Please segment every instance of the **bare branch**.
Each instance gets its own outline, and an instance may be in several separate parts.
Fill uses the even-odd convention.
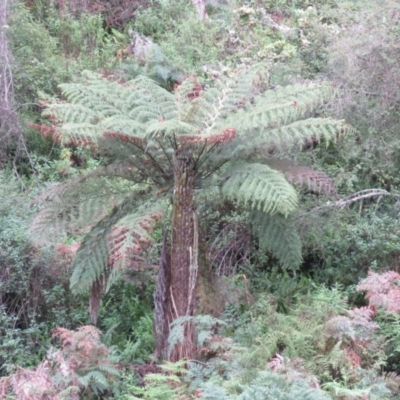
[[[328,201],[323,205],[312,209],[307,213],[298,217],[300,218],[307,214],[327,210],[331,208],[342,208],[350,205],[353,203],[374,197],[378,197],[378,202],[382,196],[392,196],[400,199],[400,194],[396,193],[391,193],[383,189],[375,189],[366,189],[352,194],[336,201]]]

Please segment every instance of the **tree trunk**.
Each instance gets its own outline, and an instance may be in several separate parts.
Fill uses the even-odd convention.
[[[166,244],[164,240],[159,276],[155,293],[156,318],[155,316],[156,354],[172,361],[184,358],[191,358],[196,349],[193,323],[184,323],[184,342],[176,345],[172,352],[168,352],[168,344],[169,326],[177,317],[194,316],[196,300],[195,290],[197,282],[198,264],[198,252],[197,221],[194,209],[194,186],[195,172],[193,168],[193,159],[190,153],[177,155],[174,168],[174,185],[173,206],[171,226],[171,242],[170,255],[166,251]]]

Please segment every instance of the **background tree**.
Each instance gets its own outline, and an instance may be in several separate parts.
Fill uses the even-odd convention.
[[[0,3],[0,97],[1,101],[0,108],[0,164],[7,162],[8,154],[11,146],[15,147],[18,151],[23,150],[27,155],[25,142],[19,121],[19,117],[17,111],[17,105],[15,99],[12,66],[13,58],[9,46],[8,30],[9,26],[7,25],[8,19],[8,13],[10,6],[8,0],[1,0]]]
[[[280,152],[307,148],[322,141],[329,142],[351,130],[344,122],[327,118],[306,118],[332,95],[331,87],[324,84],[297,85],[265,91],[265,72],[252,69],[217,82],[214,86],[203,90],[195,77],[188,78],[172,94],[145,77],[121,84],[86,72],[82,82],[59,85],[67,101],[49,101],[43,114],[51,120],[54,137],[69,143],[79,143],[99,149],[111,162],[87,174],[52,187],[40,199],[48,200],[34,221],[33,232],[37,241],[64,240],[68,234],[85,234],[75,258],[71,286],[75,293],[89,289],[92,321],[96,323],[101,295],[118,271],[141,262],[139,255],[151,239],[151,230],[159,220],[169,217],[171,233],[168,241],[165,233],[155,297],[155,333],[158,354],[173,360],[192,355],[195,348],[193,326],[186,325],[185,342],[177,345],[169,355],[167,341],[170,323],[178,317],[195,315],[196,307],[196,289],[199,267],[198,214],[217,202],[230,201],[234,205],[252,210],[250,214],[261,244],[274,253],[284,267],[294,267],[301,262],[300,242],[288,217],[297,207],[297,195],[289,180],[305,183],[310,190],[332,193],[334,189],[331,181],[326,175],[278,158]]]

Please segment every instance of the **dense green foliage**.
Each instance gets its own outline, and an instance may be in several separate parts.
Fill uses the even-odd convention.
[[[8,9],[7,25],[0,27],[0,35],[8,44],[16,111],[25,141],[22,147],[11,140],[0,144],[0,399],[78,398],[153,399],[399,399],[400,363],[399,276],[392,271],[399,271],[399,104],[400,72],[398,63],[400,6],[393,0],[379,2],[330,0],[206,1],[207,18],[202,20],[191,1],[0,0]],[[153,296],[163,236],[159,221],[170,214],[172,174],[165,166],[178,148],[176,137],[190,143],[203,164],[196,191],[200,220],[199,230],[201,271],[198,292],[198,315],[173,322],[169,340],[171,348],[184,339],[183,323],[196,325],[198,353],[193,360],[159,365],[153,358]],[[99,331],[89,325],[86,290],[113,265],[114,269],[97,310]],[[212,147],[224,128],[234,128],[237,136],[220,146]],[[157,161],[138,169],[148,154]],[[205,98],[191,95],[199,84]],[[112,230],[112,241],[106,244],[104,232]],[[0,98],[0,139],[4,111]],[[234,90],[224,104],[226,89]],[[250,67],[262,65],[261,74]],[[133,228],[134,235],[127,235],[126,227]],[[203,140],[194,140],[199,130]],[[127,160],[135,165],[126,169]]]

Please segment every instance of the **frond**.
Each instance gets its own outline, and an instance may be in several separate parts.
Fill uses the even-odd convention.
[[[74,187],[67,185],[63,186],[59,185],[52,189],[52,198],[36,216],[32,224],[30,232],[34,241],[39,244],[47,244],[65,241],[68,233],[77,235],[83,233],[91,223],[95,223],[103,217],[112,207],[112,201],[118,201],[119,195],[111,190],[111,187],[107,186],[106,180],[98,180],[95,182],[87,182],[87,184]],[[103,190],[99,190],[99,184],[105,185]],[[71,192],[63,192],[70,187],[71,187]],[[59,195],[55,189],[60,189]]]
[[[162,121],[151,124],[147,127],[146,132],[146,136],[150,138],[157,136],[173,136],[182,135],[195,134],[196,130],[195,126],[182,121],[176,120],[171,120],[169,121]]]
[[[271,129],[280,127],[292,123],[297,120],[305,117],[305,116],[331,97],[333,92],[331,87],[327,85],[313,84],[307,85],[296,85],[269,91],[262,95],[257,97],[254,105],[238,114],[238,119],[239,124],[237,127],[239,131],[248,132],[257,129]]]
[[[156,203],[144,210],[141,208],[135,213],[130,214],[120,220],[112,229],[108,238],[109,244],[109,263],[113,265],[113,270],[124,270],[129,266],[129,262],[136,256],[142,253],[145,247],[149,245],[153,240],[151,233],[154,228],[156,223],[164,217],[164,210],[160,208],[160,204]]]
[[[244,164],[230,171],[228,176],[222,187],[222,193],[225,197],[243,204],[270,214],[279,213],[285,215],[289,214],[297,208],[297,194],[293,187],[289,184],[281,173],[265,165],[259,164]]]
[[[91,72],[85,71],[83,74],[84,79],[82,83],[67,83],[59,85],[62,93],[70,103],[75,103],[95,111],[98,115],[107,116],[117,114],[125,114],[136,105],[128,101],[129,88],[114,82],[106,80],[99,75]]]
[[[316,171],[311,168],[299,165],[290,160],[273,159],[271,158],[266,161],[268,165],[284,174],[286,178],[290,183],[294,182],[300,185],[305,185],[308,189],[318,193],[331,194],[335,194],[336,190],[332,179],[322,172]]]
[[[107,214],[115,204],[119,204],[127,195],[138,197],[138,193],[142,186],[131,184],[140,177],[132,164],[127,162],[121,162],[98,168],[94,171],[80,177],[66,181],[65,183],[53,185],[36,199],[36,204],[40,204],[42,208],[33,220],[30,231],[33,241],[38,244],[44,244],[55,243],[64,241],[68,234],[78,235],[84,233],[88,226],[95,224]],[[127,186],[126,181],[130,181]]]
[[[161,218],[164,206],[162,200],[149,200],[137,208],[137,200],[129,196],[121,205],[114,207],[113,211],[96,224],[85,237],[73,261],[74,270],[71,279],[71,288],[75,293],[87,290],[99,279],[107,279],[113,267],[113,263],[120,267],[126,266],[127,260],[132,259],[132,255],[136,254],[147,244],[152,240],[147,232],[154,228],[154,223]]]
[[[291,220],[280,215],[271,215],[261,212],[255,212],[250,216],[253,221],[253,229],[256,236],[258,237],[260,246],[269,251],[276,257],[285,268],[295,269],[302,263],[301,248],[301,241]]]
[[[253,98],[256,91],[254,87],[258,77],[265,72],[263,66],[257,65],[249,70],[243,70],[231,77],[216,82],[215,87],[204,89],[198,86],[197,79],[192,77],[184,81],[176,93],[176,98],[179,105],[179,114],[181,119],[196,124],[207,134],[211,134],[213,131],[222,129],[227,126],[224,120],[233,112],[237,111],[238,108],[242,108]],[[195,88],[202,91],[193,93]],[[230,126],[235,126],[235,124],[230,124]]]
[[[178,117],[178,113],[174,95],[158,85],[155,81],[144,76],[140,76],[129,82],[131,85],[130,93],[127,99],[129,103],[133,103],[137,106],[129,113],[129,117],[134,120],[144,123],[153,122],[159,120],[166,120],[175,119]]]
[[[342,120],[336,120],[329,118],[309,118],[309,119],[297,121],[291,124],[266,132],[265,138],[270,145],[274,145],[279,149],[289,150],[296,147],[302,148],[309,145],[323,141],[327,144],[334,142],[342,136],[355,132],[354,128],[351,127]]]
[[[86,106],[80,104],[60,103],[51,105],[42,112],[42,116],[47,117],[54,117],[57,121],[61,122],[68,121],[72,123],[81,124],[79,123],[96,124],[99,118],[97,112],[90,108]]]

